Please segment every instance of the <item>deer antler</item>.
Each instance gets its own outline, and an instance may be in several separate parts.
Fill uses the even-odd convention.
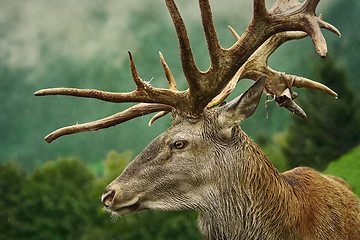
[[[199,71],[194,60],[186,29],[179,12],[173,0],[166,1],[178,35],[180,48],[180,55],[184,73],[189,85],[189,90],[190,100],[196,103],[196,109],[193,109],[193,113],[201,113],[204,107],[220,93],[229,82],[234,86],[234,74],[247,62],[249,57],[254,53],[267,38],[278,32],[300,30],[308,33],[311,37],[319,54],[324,58],[327,53],[326,43],[319,27],[325,28],[339,35],[339,31],[331,25],[323,21],[315,15],[315,9],[319,0],[314,1],[310,0],[300,3],[296,0],[278,0],[269,12],[266,9],[264,0],[254,0],[254,16],[252,21],[246,32],[242,36],[238,38],[234,46],[228,49],[224,49],[220,46],[213,23],[209,2],[207,1],[199,1],[203,26],[209,51],[211,61],[211,65],[207,72],[203,72]],[[283,36],[278,38],[279,46],[274,46],[274,50],[283,43]],[[294,35],[286,40],[294,39]]]
[[[214,26],[209,0],[198,0],[201,11],[201,17],[211,62],[209,69],[205,73],[199,70],[195,62],[186,28],[174,0],[165,0],[175,27],[179,41],[181,63],[185,77],[190,88],[185,91],[177,91],[174,79],[162,56],[161,60],[171,89],[161,89],[152,87],[141,79],[138,75],[132,55],[129,53],[132,76],[137,87],[135,91],[128,93],[114,93],[89,89],[58,88],[40,90],[34,94],[38,96],[51,95],[66,95],[93,98],[111,102],[135,102],[148,103],[144,105],[140,104],[134,106],[135,111],[130,114],[126,111],[102,120],[101,125],[97,121],[82,125],[77,125],[70,131],[66,130],[58,131],[56,136],[108,127],[121,123],[124,119],[128,120],[152,112],[163,111],[154,117],[150,123],[173,109],[177,109],[190,117],[199,117],[205,108],[214,106],[224,99],[232,90],[239,79],[246,77],[253,79],[261,75],[268,77],[265,91],[273,95],[280,105],[298,110],[292,100],[296,95],[292,93],[291,86],[312,88],[325,91],[323,86],[306,79],[278,73],[267,67],[266,61],[268,56],[286,40],[297,38],[286,33],[275,35],[275,34],[288,31],[304,31],[312,38],[316,49],[320,56],[325,57],[327,53],[326,42],[319,28],[325,28],[339,35],[339,31],[331,25],[323,21],[315,15],[315,10],[319,0],[305,0],[302,4],[295,0],[278,0],[270,10],[266,9],[265,0],[254,0],[254,16],[248,28],[242,36],[237,38],[237,42],[228,49],[223,49],[220,45]],[[268,51],[267,57],[262,57],[255,53]],[[263,50],[259,48],[269,38],[265,46],[271,46]]]
[[[244,78],[251,79],[256,81],[260,76],[266,76],[266,81],[265,92],[274,97],[279,106],[286,108],[304,119],[308,119],[305,113],[297,104],[292,101],[299,95],[292,91],[292,85],[299,88],[303,87],[320,91],[335,97],[338,95],[333,90],[322,84],[305,78],[276,71],[270,68],[267,63],[269,56],[281,45],[287,41],[307,37],[308,33],[296,31],[292,32],[288,31],[274,35],[270,38],[254,52],[244,65],[242,66],[228,85],[223,92],[224,96],[216,102],[219,102],[226,98],[229,93],[235,88],[236,82]],[[237,40],[241,37],[236,33],[234,29],[229,26],[229,28],[233,34],[236,40]],[[221,98],[219,94],[217,98]]]
[[[89,89],[63,88],[57,88],[45,89],[35,92],[35,96],[56,95],[67,95],[79,97],[93,98],[109,102],[119,103],[128,102],[160,103],[168,105],[173,107],[177,107],[186,104],[182,103],[183,97],[183,93],[181,92],[170,90],[151,87],[148,83],[144,81],[139,77],[134,61],[132,54],[128,52],[129,54],[131,71],[133,79],[137,87],[135,91],[128,93],[116,93],[97,90]]]
[[[95,121],[82,124],[78,124],[71,126],[61,128],[51,133],[45,137],[45,141],[49,143],[58,138],[62,136],[68,135],[76,133],[91,131],[97,131],[97,130],[111,127],[127,121],[137,117],[149,114],[160,111],[171,111],[172,109],[170,106],[162,104],[157,104],[139,103],[123,111],[108,117]]]

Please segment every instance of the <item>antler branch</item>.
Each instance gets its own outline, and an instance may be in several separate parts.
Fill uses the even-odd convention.
[[[223,99],[227,97],[240,79],[248,78],[256,81],[261,76],[266,76],[265,92],[274,97],[279,106],[284,107],[301,117],[307,119],[305,112],[293,101],[298,95],[292,91],[292,86],[299,88],[303,87],[320,91],[335,97],[337,97],[336,93],[326,86],[322,84],[309,79],[279,72],[274,70],[269,67],[267,62],[270,55],[285,42],[291,40],[300,39],[309,35],[307,33],[295,31],[296,32],[284,32],[276,34],[267,40],[264,44],[259,47],[243,66],[239,70],[234,77],[229,83],[225,89],[225,91],[217,97],[220,101],[220,95],[225,94],[221,99]],[[240,38],[233,28],[229,27],[236,40]]]
[[[282,30],[289,31],[300,30],[305,32],[309,34],[312,39],[315,46],[316,50],[321,57],[325,57],[327,54],[327,48],[326,41],[323,35],[320,30],[320,28],[324,28],[331,31],[339,36],[341,36],[340,32],[333,26],[321,20],[321,14],[318,18],[315,13],[316,8],[320,0],[307,0],[301,3],[297,0],[278,0],[274,5],[269,11],[275,24],[274,28],[276,29],[281,28]]]
[[[159,103],[164,104],[181,109],[183,105],[187,105],[183,101],[184,96],[185,92],[181,92],[172,90],[156,88],[152,87],[147,83],[140,78],[137,72],[132,54],[129,52],[130,63],[132,76],[137,88],[135,91],[127,93],[118,93],[89,89],[63,88],[57,88],[43,89],[35,92],[35,96],[57,95],[66,95],[78,97],[93,98],[98,99],[104,101],[117,103],[132,102]]]
[[[140,103],[114,115],[95,121],[90,122],[82,124],[78,124],[61,128],[51,133],[45,137],[45,141],[49,143],[58,138],[62,136],[68,135],[76,133],[92,131],[97,131],[101,129],[112,127],[137,117],[149,114],[160,111],[171,111],[172,108],[170,106],[162,104],[154,104]]]

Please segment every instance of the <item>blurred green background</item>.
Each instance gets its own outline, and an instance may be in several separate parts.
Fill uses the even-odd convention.
[[[180,90],[187,88],[182,72],[179,57],[177,38],[164,2],[160,0],[134,1],[116,0],[59,1],[51,0],[0,0],[0,203],[0,239],[201,239],[196,226],[197,212],[162,212],[146,211],[120,218],[114,218],[102,210],[99,198],[106,185],[120,173],[131,159],[139,153],[150,141],[169,127],[171,123],[170,117],[161,118],[149,128],[147,124],[152,116],[147,116],[124,123],[114,128],[62,137],[49,145],[43,140],[44,136],[60,127],[99,119],[123,110],[131,105],[107,103],[94,100],[60,96],[46,97],[34,97],[33,93],[41,88],[62,87],[93,88],[110,91],[132,91],[135,87],[131,77],[126,50],[132,50],[140,76],[157,87],[167,87],[158,55],[158,50],[162,52],[174,75]],[[309,122],[304,122],[272,102],[268,104],[270,118],[266,118],[265,99],[252,117],[241,125],[247,134],[259,144],[279,170],[284,171],[292,167],[304,165],[341,177],[348,181],[360,197],[360,112],[359,108],[360,74],[360,19],[357,14],[360,10],[360,2],[355,0],[322,0],[319,5],[317,14],[323,13],[324,19],[337,27],[343,35],[340,39],[334,34],[323,31],[328,43],[329,57],[323,60],[317,55],[309,38],[286,43],[271,56],[269,63],[271,67],[277,70],[306,77],[327,84],[340,95],[338,99],[309,90],[295,89],[299,94],[297,102],[308,114]],[[215,24],[222,46],[230,47],[235,41],[226,26],[230,25],[240,33],[244,32],[251,19],[252,0],[211,0]],[[178,4],[187,26],[196,61],[202,70],[206,70],[210,63],[200,20],[198,5],[195,0],[181,0]],[[230,97],[240,94],[252,81],[243,80]],[[270,7],[274,1],[266,1]]]

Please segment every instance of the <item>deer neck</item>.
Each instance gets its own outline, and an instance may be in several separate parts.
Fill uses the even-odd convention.
[[[292,235],[288,235],[289,224],[297,219],[291,219],[295,216],[288,207],[296,199],[292,194],[291,187],[284,176],[276,170],[269,160],[257,145],[250,140],[244,132],[240,131],[241,136],[233,148],[224,155],[232,154],[233,159],[217,159],[220,163],[216,173],[218,178],[209,194],[208,199],[211,203],[206,204],[211,208],[200,210],[199,219],[199,226],[204,235],[209,239],[281,239],[289,237],[296,238]]]

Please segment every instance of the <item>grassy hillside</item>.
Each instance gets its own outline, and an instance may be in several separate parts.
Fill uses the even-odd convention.
[[[360,144],[359,146],[355,148],[346,154],[342,156],[338,159],[330,163],[328,167],[324,173],[330,175],[332,175],[337,176],[342,178],[349,183],[352,188],[356,194],[360,197]]]

